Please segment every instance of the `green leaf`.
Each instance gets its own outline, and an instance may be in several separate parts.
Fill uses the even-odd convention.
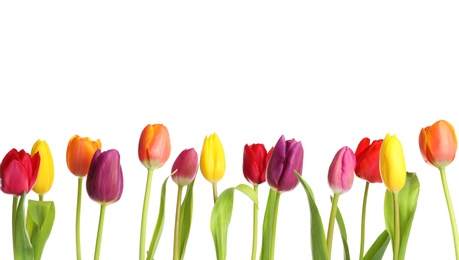
[[[262,260],[266,260],[270,259],[271,247],[270,249],[272,242],[271,244],[272,239],[273,239],[271,230],[273,225],[274,219],[275,204],[277,193],[275,190],[271,189],[270,190],[268,197],[264,215],[262,235],[262,245],[260,255],[260,259]]]
[[[405,184],[403,188],[398,194],[398,198],[400,218],[400,244],[399,259],[403,260],[405,256],[407,246],[412,224],[415,214],[420,188],[420,184],[417,176],[415,173],[407,172],[406,180]],[[384,213],[385,217],[386,229],[393,240],[394,233],[394,214],[393,193],[386,189],[384,204]]]
[[[364,260],[381,260],[383,257],[390,240],[390,238],[389,234],[385,229],[378,237],[372,245],[367,252],[364,257]]]
[[[52,229],[55,217],[55,206],[53,201],[41,201],[29,200],[28,203],[27,216],[26,225],[27,229],[34,251],[35,260],[41,259],[42,253],[44,249],[45,245],[50,234]]]
[[[344,259],[346,260],[350,260],[349,246],[348,245],[347,238],[347,234],[344,221],[341,213],[338,206],[337,210],[336,219],[338,225],[342,240],[344,252]],[[331,200],[333,200],[332,196],[331,198],[330,196]]]
[[[211,231],[213,238],[216,252],[217,260],[226,260],[227,239],[227,235],[229,226],[231,220],[233,205],[234,195],[234,191],[238,190],[246,195],[258,206],[258,202],[257,195],[253,189],[249,185],[241,184],[236,187],[232,188],[228,188],[219,195],[217,200],[214,205],[211,216]]]
[[[26,227],[26,222],[25,205],[24,205],[26,198],[26,194],[27,193],[23,192],[20,198],[16,214],[15,227],[14,225],[15,238],[13,248],[14,246],[14,260],[34,260],[34,252],[33,247],[30,241],[28,233]]]
[[[159,210],[156,224],[147,255],[147,260],[154,260],[153,258],[159,242],[162,232],[164,224],[165,216],[165,210],[166,192],[166,188],[167,180],[169,179],[169,175],[164,181],[162,186],[161,193],[160,206]]]
[[[186,247],[190,232],[192,218],[193,206],[193,193],[194,179],[191,183],[186,186],[187,188],[186,194],[181,206],[180,222],[180,226],[179,249],[179,256],[181,260],[183,260],[185,255]]]
[[[314,196],[312,190],[305,180],[295,171],[295,172],[307,195],[310,209],[311,243],[312,256],[314,260],[323,260],[328,259],[328,255],[326,238],[322,221],[319,211],[315,202]]]

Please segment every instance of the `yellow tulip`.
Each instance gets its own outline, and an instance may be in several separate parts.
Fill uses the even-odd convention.
[[[226,168],[226,164],[224,150],[221,142],[217,134],[213,133],[212,135],[205,137],[204,142],[201,153],[200,162],[200,167],[202,174],[206,180],[212,183],[216,183],[223,178]]]
[[[40,156],[40,163],[39,167],[37,180],[32,190],[39,195],[43,196],[45,194],[49,191],[53,183],[54,179],[54,165],[52,155],[49,147],[46,141],[37,140],[32,148],[31,154],[33,155],[38,152]]]
[[[406,168],[403,150],[402,146],[398,138],[394,135],[387,134],[385,138],[382,143],[380,150],[380,171],[382,179],[386,187],[391,191],[395,193],[399,192],[404,187],[406,179]]]

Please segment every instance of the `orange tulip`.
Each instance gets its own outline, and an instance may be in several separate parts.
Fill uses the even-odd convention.
[[[88,173],[91,161],[94,154],[97,150],[101,149],[101,143],[99,139],[94,141],[88,137],[81,137],[77,135],[73,135],[69,141],[66,154],[67,165],[71,173],[78,177],[85,177]]]
[[[454,128],[451,124],[444,120],[439,120],[432,125],[421,129],[419,137],[419,145],[421,153],[425,161],[429,164],[438,168],[444,168],[448,165],[454,160],[457,149],[457,139]]]
[[[168,129],[164,125],[160,124],[153,124],[155,125],[148,124],[143,130],[140,137],[138,149],[138,155],[141,162],[146,168],[152,169],[156,169],[162,167],[168,159],[170,155],[171,151],[171,144]]]

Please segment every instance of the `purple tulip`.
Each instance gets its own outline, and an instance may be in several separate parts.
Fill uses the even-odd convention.
[[[102,152],[98,149],[92,159],[86,181],[86,187],[89,197],[100,204],[108,205],[118,201],[122,195],[123,189],[123,175],[120,163],[120,156],[118,150],[113,149]]]
[[[177,185],[181,186],[185,186],[191,183],[195,178],[197,173],[198,165],[198,157],[197,153],[194,148],[186,149],[181,152],[176,159],[172,167],[172,172],[173,174],[171,178]]]
[[[350,190],[353,184],[354,177],[356,164],[356,158],[354,153],[348,146],[344,146],[336,153],[331,164],[329,168],[328,179],[329,185],[334,194],[340,195]]]
[[[279,192],[284,192],[292,190],[298,185],[299,180],[295,174],[295,169],[301,176],[303,165],[303,157],[304,151],[301,142],[294,139],[288,140],[286,142],[284,135],[282,135],[275,146],[267,167],[267,180],[270,187]]]

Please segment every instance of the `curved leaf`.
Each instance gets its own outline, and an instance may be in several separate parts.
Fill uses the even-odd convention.
[[[34,250],[35,260],[41,259],[42,253],[44,249],[45,245],[50,234],[52,229],[55,217],[55,206],[53,201],[41,201],[29,200],[28,203],[27,216],[26,225],[29,236]]]
[[[184,258],[187,243],[190,232],[192,218],[193,206],[193,193],[194,179],[191,183],[186,186],[187,188],[186,194],[181,206],[180,224],[179,247],[179,255],[181,260],[185,259]]]
[[[15,238],[13,248],[14,246],[14,260],[34,260],[34,253],[32,245],[30,241],[28,233],[26,229],[26,222],[25,207],[24,202],[25,204],[26,195],[24,191],[20,198],[17,209],[16,216],[15,224],[14,228]]]
[[[264,215],[262,235],[262,243],[260,255],[260,259],[262,260],[266,260],[270,259],[270,256],[271,250],[270,250],[272,238],[272,234],[271,229],[273,225],[274,219],[273,220],[274,215],[275,207],[276,196],[278,195],[276,191],[272,189],[271,188],[268,197]]]
[[[390,239],[389,233],[385,230],[378,236],[378,237],[372,245],[367,252],[364,257],[364,260],[381,260],[383,257],[386,249],[389,243]]]
[[[310,211],[311,217],[310,215],[311,229],[311,243],[312,255],[314,260],[324,260],[328,259],[328,255],[326,238],[322,221],[319,211],[315,202],[314,196],[312,190],[304,179],[295,171],[295,172],[307,195],[309,204]]]
[[[234,190],[238,190],[246,195],[258,206],[258,202],[257,195],[253,189],[249,186],[244,184],[241,184],[236,187],[232,188],[228,188],[219,195],[217,200],[214,205],[211,216],[211,231],[213,238],[216,252],[217,260],[226,260],[227,242],[227,237],[228,229],[231,219],[233,206],[234,194]]]
[[[164,181],[162,186],[161,193],[160,206],[157,219],[156,225],[154,231],[147,254],[147,260],[153,260],[154,255],[158,245],[162,232],[164,224],[165,214],[166,189],[167,180],[169,179],[169,175]]]
[[[348,245],[347,238],[347,234],[344,221],[341,213],[338,206],[337,210],[336,219],[338,225],[342,240],[344,252],[344,259],[346,260],[350,260],[349,246]],[[334,198],[330,197],[332,201],[332,199]]]

